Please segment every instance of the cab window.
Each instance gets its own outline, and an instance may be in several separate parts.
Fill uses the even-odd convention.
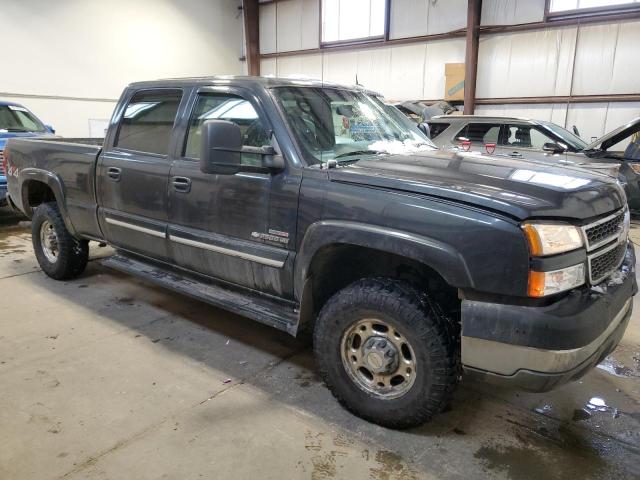
[[[182,96],[182,90],[139,91],[131,98],[122,117],[114,147],[154,154],[167,155],[169,146],[169,141],[178,109]]]
[[[447,129],[450,125],[449,123],[435,122],[429,122],[430,132],[430,139],[434,139]]]
[[[474,144],[497,143],[500,131],[500,125],[492,123],[469,123],[459,132],[454,141],[458,141],[458,138],[463,137],[469,139]]]
[[[502,145],[514,148],[529,148],[541,151],[545,143],[558,143],[553,138],[547,135],[535,127],[528,125],[508,125],[506,131],[504,142],[501,142]]]
[[[259,147],[271,144],[270,138],[257,112],[249,101],[239,96],[228,94],[201,94],[198,98],[191,116],[189,123],[183,155],[190,158],[199,159],[202,139],[202,124],[208,120],[224,120],[232,122],[240,127],[244,146]],[[241,165],[260,167],[263,161],[260,154],[242,152],[241,159]]]

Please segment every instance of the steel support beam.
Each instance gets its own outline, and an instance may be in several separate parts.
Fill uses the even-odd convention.
[[[478,57],[480,28],[480,21],[482,5],[482,0],[468,0],[466,39],[465,66],[464,101],[464,114],[471,115],[474,113],[476,88]]]
[[[260,59],[259,36],[259,9],[258,0],[243,0],[243,9],[245,40],[245,53],[247,64],[248,75],[260,76]]]

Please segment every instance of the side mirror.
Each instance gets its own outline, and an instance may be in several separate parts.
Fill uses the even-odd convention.
[[[566,147],[564,147],[556,143],[548,142],[543,145],[542,150],[547,153],[554,154],[564,153],[566,151]]]
[[[55,129],[50,125],[45,125],[45,127],[51,134],[55,134]]]
[[[425,122],[423,122],[418,124],[418,128],[428,137],[426,138],[431,138],[429,125]]]
[[[240,171],[242,144],[242,135],[238,125],[229,121],[217,120],[208,120],[202,126],[202,139],[200,155],[200,170],[204,173],[212,174],[231,175]]]
[[[281,171],[285,169],[285,163],[283,155],[279,155],[274,147],[270,145],[266,145],[261,147],[262,151],[262,163],[263,167],[267,168],[273,172]]]

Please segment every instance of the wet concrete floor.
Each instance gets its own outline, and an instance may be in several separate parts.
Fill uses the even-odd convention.
[[[497,389],[464,378],[450,410],[423,427],[408,431],[391,431],[360,420],[342,409],[318,379],[311,353],[304,345],[283,333],[106,269],[94,260],[79,279],[56,283],[41,272],[33,256],[28,225],[0,208],[0,479],[190,479],[194,478],[327,479],[484,479],[640,479],[640,309],[638,305],[619,349],[580,381],[543,395]],[[92,260],[110,254],[110,248],[91,247]],[[640,224],[631,232],[640,245]]]

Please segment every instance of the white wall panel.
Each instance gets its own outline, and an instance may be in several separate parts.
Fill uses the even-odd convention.
[[[481,25],[510,25],[543,21],[544,15],[545,0],[484,0],[482,5],[481,20]]]
[[[457,0],[435,1],[431,0],[429,3],[427,34],[435,34],[449,32],[466,27],[467,20],[466,15],[468,4],[467,0]]]
[[[538,96],[569,95],[571,86],[571,72],[577,28],[571,27],[506,34],[481,36],[479,50],[477,92],[478,98],[493,97]]]
[[[427,31],[428,0],[392,0],[391,5],[390,38],[401,38],[425,35]]]
[[[477,115],[517,117],[545,121],[549,121],[557,124],[561,126],[565,126],[566,112],[567,109],[566,104],[524,104],[520,105],[480,105],[476,107],[475,112]]]
[[[398,100],[423,98],[424,70],[425,64],[426,44],[416,44],[414,45],[409,45],[393,47],[391,53],[391,61],[389,67],[389,86],[388,91],[383,93],[386,97]]]
[[[423,99],[438,99],[443,98],[445,91],[445,63],[463,63],[465,59],[465,38],[458,39],[449,39],[430,42],[426,44],[426,61],[423,80],[424,84],[423,89]]]
[[[277,40],[276,47],[278,52],[316,48],[319,46],[319,0],[289,0],[277,3],[277,27],[276,32]]]
[[[285,57],[281,57],[277,59],[277,76],[282,77],[304,77],[322,80],[322,54],[316,54],[314,55],[300,55]]]
[[[327,81],[349,85],[355,84],[357,69],[358,51],[349,51],[347,52],[337,52],[325,53],[323,56],[323,80]]]
[[[640,21],[632,21],[613,24],[604,24],[581,26],[579,32],[575,68],[573,93],[582,95],[599,94],[634,93],[640,93],[640,64],[638,60],[638,48],[640,44]]]
[[[593,137],[601,137],[607,131],[605,128],[608,107],[608,103],[585,103],[583,104],[573,104],[568,107],[566,125],[570,128],[575,124],[578,128],[582,138],[589,143]]]
[[[608,104],[607,116],[604,129],[606,133],[639,117],[640,117],[640,102],[612,102]]]
[[[276,4],[274,3],[259,6],[259,35],[260,53],[272,53],[276,52],[277,41],[276,34],[277,30],[276,25]]]
[[[239,0],[140,0],[133,2],[125,0],[94,0],[51,2],[47,0],[3,0],[0,9],[3,36],[7,48],[3,49],[0,92],[49,96],[117,99],[126,85],[134,81],[181,76],[203,76],[217,74],[242,74],[245,66],[239,59],[242,41],[242,17],[238,15]],[[89,100],[82,106],[76,101],[50,100],[41,105],[58,105],[47,118],[64,135],[89,135],[88,118],[103,118],[106,104]],[[83,117],[76,118],[62,105],[67,105]],[[23,103],[31,105],[34,101],[25,98]]]
[[[274,58],[270,58],[266,59],[262,59],[260,62],[260,74],[263,76],[277,76],[277,60]]]
[[[382,48],[368,49],[358,52],[357,69],[358,80],[359,84],[384,95],[390,90],[390,82],[389,69],[391,62],[392,49],[388,47]]]
[[[392,0],[390,28],[390,38],[402,38],[448,32],[466,27],[467,0],[448,0],[444,1],[422,0]]]

